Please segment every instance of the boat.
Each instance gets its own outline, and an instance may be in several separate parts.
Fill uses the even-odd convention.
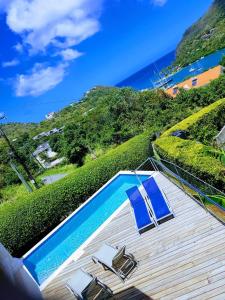
[[[172,81],[172,78],[170,77],[162,77],[160,80],[153,82],[153,84],[155,88],[160,88],[165,87],[169,84],[168,83]]]
[[[192,68],[188,71],[191,72],[193,72],[197,69],[193,68]]]

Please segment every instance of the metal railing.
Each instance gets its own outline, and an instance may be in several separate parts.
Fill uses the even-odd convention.
[[[142,163],[135,171],[158,171],[162,173],[174,183],[178,186],[187,194],[196,200],[203,207],[212,214],[218,219],[225,224],[225,194],[221,191],[197,177],[174,163],[164,159],[157,160],[157,159],[151,157]]]

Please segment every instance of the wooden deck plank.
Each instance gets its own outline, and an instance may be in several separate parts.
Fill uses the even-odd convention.
[[[72,275],[75,269],[82,267],[89,272],[94,274],[107,284],[113,290],[116,295],[116,299],[164,299],[225,299],[225,230],[224,226],[175,185],[159,173],[156,180],[167,196],[175,214],[175,218],[139,236],[134,226],[134,221],[130,212],[129,204],[126,205],[119,213],[95,238],[92,242],[85,247],[83,255],[76,261],[72,261],[61,271],[59,275],[50,282],[48,286],[44,289],[43,293],[45,300],[69,300],[73,298],[65,287],[65,283]],[[95,265],[91,260],[91,255],[105,242],[121,246],[125,244],[128,251],[133,253],[139,262],[138,268],[127,281],[123,284],[115,275],[108,271],[104,271],[99,265]]]

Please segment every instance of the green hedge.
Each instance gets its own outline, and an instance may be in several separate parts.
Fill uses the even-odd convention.
[[[196,113],[186,118],[185,119],[169,129],[162,134],[160,138],[168,136],[170,136],[171,133],[177,130],[187,130],[196,123],[200,121],[205,118],[207,114],[211,114],[214,110],[218,110],[220,106],[221,107],[224,107],[225,103],[225,99],[221,99],[217,101],[206,107],[202,109]]]
[[[225,167],[220,161],[213,157],[208,154],[208,150],[212,149],[213,151],[214,148],[200,143],[194,140],[184,140],[177,137],[170,136],[172,135],[170,134],[176,130],[188,130],[197,123],[200,125],[202,120],[209,114],[225,106],[225,98],[212,104],[180,122],[162,134],[160,138],[155,141],[155,147],[158,153],[162,158],[167,159],[174,162],[185,169],[214,186],[224,191],[225,189]]]
[[[223,127],[225,123],[225,101],[215,109],[207,114],[188,128],[189,133],[191,137],[191,139],[195,139],[201,142],[206,145],[212,145],[215,137],[218,133]]]
[[[114,175],[119,171],[123,169],[134,169],[140,164],[149,156],[150,146],[150,133],[145,133],[135,137],[114,149],[95,161],[89,163],[75,171],[74,173],[59,181],[34,192],[25,198],[20,198],[13,202],[7,202],[0,205],[0,241],[15,255],[20,256],[38,241],[42,237],[44,236],[70,213],[74,210]]]

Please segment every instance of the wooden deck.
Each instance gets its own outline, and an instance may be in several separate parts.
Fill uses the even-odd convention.
[[[65,287],[65,283],[72,275],[74,270],[81,266],[86,270],[96,275],[112,289],[115,294],[115,299],[192,299],[216,299],[225,300],[225,227],[196,203],[189,197],[162,175],[157,174],[157,182],[166,194],[175,213],[175,218],[160,225],[158,229],[154,228],[144,233],[140,236],[136,231],[130,210],[129,204],[111,221],[85,249],[85,252],[78,261],[72,262],[44,289],[43,293],[45,300],[70,300],[74,299]],[[108,271],[104,271],[100,266],[94,264],[91,260],[91,256],[99,247],[103,242],[107,242],[113,245],[121,246],[125,244],[129,252],[133,253],[139,262],[139,266],[128,280],[123,284],[115,275]]]

